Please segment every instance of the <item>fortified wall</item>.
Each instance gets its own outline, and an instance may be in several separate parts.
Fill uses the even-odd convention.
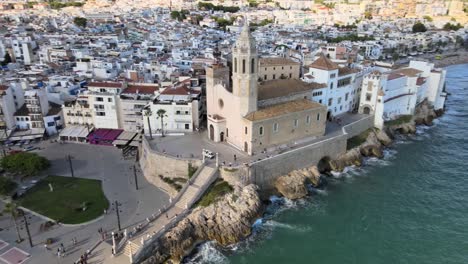
[[[317,166],[322,159],[336,159],[347,151],[347,139],[358,135],[368,129],[373,127],[374,116],[369,116],[362,119],[344,126],[341,134],[301,147],[289,150],[271,157],[234,168],[228,167],[220,167],[220,176],[231,184],[236,184],[246,185],[252,183],[258,185],[263,192],[267,194],[274,190],[274,181],[280,176],[285,175],[294,170],[300,169],[313,166]]]
[[[149,182],[169,193],[173,198],[177,193],[174,189],[162,180],[159,175],[161,175],[166,178],[184,178],[188,179],[188,170],[189,164],[195,167],[199,167],[203,161],[196,159],[190,159],[178,158],[153,150],[150,145],[147,139],[143,136],[142,144],[140,150],[140,166],[145,177]]]

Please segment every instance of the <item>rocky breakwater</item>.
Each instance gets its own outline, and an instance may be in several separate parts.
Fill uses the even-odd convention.
[[[252,224],[256,218],[260,216],[262,211],[262,204],[258,192],[258,187],[252,184],[242,188],[236,186],[234,191],[226,195],[215,203],[203,208],[196,208],[184,219],[160,238],[157,242],[156,248],[152,251],[152,256],[141,263],[145,264],[160,263],[180,263],[184,256],[190,253],[197,244],[204,241],[216,241],[222,245],[227,245],[236,243],[250,235]]]
[[[280,194],[289,199],[299,199],[304,197],[308,195],[307,183],[315,187],[319,187],[324,182],[319,171],[316,166],[313,166],[308,168],[297,170],[292,171],[287,175],[281,176],[277,178],[274,185],[276,189]]]

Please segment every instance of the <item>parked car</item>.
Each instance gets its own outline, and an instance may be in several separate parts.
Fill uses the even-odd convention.
[[[33,146],[28,146],[24,148],[23,147],[23,151],[28,152],[28,151],[32,151],[37,149],[37,147]]]
[[[215,156],[215,154],[214,153],[210,151],[205,149],[204,151],[203,149],[203,154],[204,156],[209,158],[210,159],[214,158]]]

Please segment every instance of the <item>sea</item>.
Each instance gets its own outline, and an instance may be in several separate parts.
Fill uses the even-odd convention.
[[[450,93],[446,105],[446,113],[431,127],[420,126],[415,135],[398,137],[392,147],[386,150],[384,159],[367,158],[362,167],[349,167],[342,173],[335,173],[328,180],[328,185],[322,189],[311,189],[312,195],[305,199],[293,201],[273,196],[264,216],[253,224],[253,234],[241,243],[222,248],[212,241],[199,245],[194,253],[183,262],[188,263],[221,263],[244,264],[298,263],[341,264],[355,263],[388,264],[404,263],[413,264],[468,264],[468,64],[447,67],[446,91]]]

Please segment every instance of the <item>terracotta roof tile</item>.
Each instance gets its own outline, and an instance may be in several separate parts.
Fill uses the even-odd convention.
[[[309,65],[310,68],[314,68],[319,69],[330,71],[331,70],[335,70],[339,69],[339,65],[333,62],[329,59],[322,53],[323,54],[320,54],[319,58]]]
[[[318,103],[311,101],[307,99],[300,99],[298,100],[292,101],[262,108],[257,111],[251,113],[244,117],[246,119],[250,121],[258,121],[273,118],[280,116],[287,115],[291,113],[295,113],[316,108],[326,107]]]

